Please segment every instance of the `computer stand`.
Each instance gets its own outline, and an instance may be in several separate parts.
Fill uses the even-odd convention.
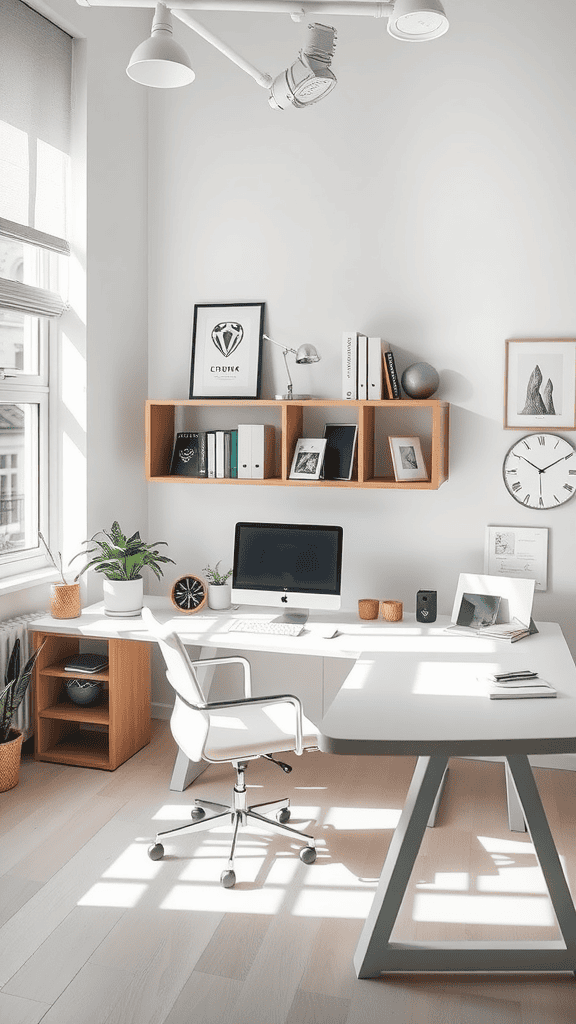
[[[301,625],[305,625],[309,617],[309,609],[289,610],[288,609],[280,615],[271,620],[275,622],[289,623]]]

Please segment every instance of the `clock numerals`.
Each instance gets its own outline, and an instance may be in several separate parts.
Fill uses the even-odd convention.
[[[545,435],[539,435],[538,437],[538,441],[539,445],[544,446],[546,443],[546,439]]]
[[[574,487],[567,483],[565,484],[564,485],[564,489],[571,493],[572,494],[574,490]]]
[[[512,488],[513,491],[516,492],[520,490],[522,486],[520,482],[517,481],[513,483]]]
[[[523,500],[524,505],[528,505],[530,501],[530,494],[526,494]]]

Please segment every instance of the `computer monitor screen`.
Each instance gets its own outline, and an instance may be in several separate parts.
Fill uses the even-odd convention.
[[[343,529],[337,526],[298,525],[260,523],[236,523],[232,591],[232,601],[236,603],[271,606],[285,611],[308,608],[335,610],[341,606],[341,572]]]

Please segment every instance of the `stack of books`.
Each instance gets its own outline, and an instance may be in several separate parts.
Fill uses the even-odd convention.
[[[489,699],[519,699],[543,697],[547,698],[556,697],[557,691],[551,684],[539,678],[538,673],[534,671],[527,670],[504,673],[497,673],[489,678]]]
[[[363,400],[401,399],[401,390],[393,354],[388,343],[377,337],[369,337],[356,332],[343,332],[342,397],[348,400],[359,399]]]
[[[176,433],[169,473],[178,476],[213,479],[264,479],[274,475],[275,452],[274,447],[275,430],[273,426],[262,424],[239,424],[237,428],[225,430],[191,431]]]

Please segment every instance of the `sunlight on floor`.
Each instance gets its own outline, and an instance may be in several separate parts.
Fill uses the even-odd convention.
[[[555,920],[548,898],[436,894],[419,894],[415,897],[412,917],[414,921],[425,922],[483,924],[502,925],[506,926],[549,927],[554,925]]]

